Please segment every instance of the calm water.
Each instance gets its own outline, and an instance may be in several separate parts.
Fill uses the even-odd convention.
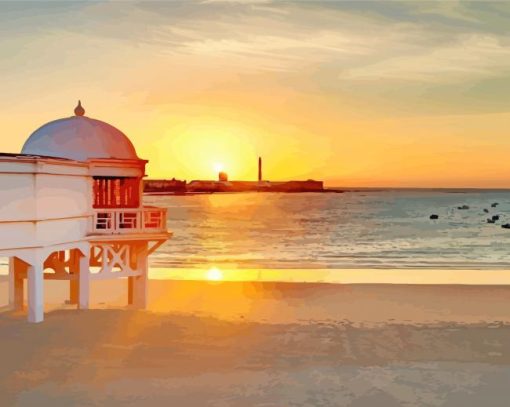
[[[504,268],[510,268],[510,229],[502,229],[501,224],[510,222],[510,192],[492,191],[449,192],[445,191],[364,191],[339,194],[284,194],[262,193],[200,195],[190,196],[145,196],[146,204],[169,207],[168,227],[175,235],[151,257],[151,266],[158,267],[204,268],[212,266],[246,268]],[[496,225],[486,223],[487,214],[483,212],[484,207],[501,216]],[[431,213],[439,214],[439,220],[428,220]],[[455,209],[463,204],[471,206],[468,210]],[[497,208],[489,207],[492,202],[500,202]]]

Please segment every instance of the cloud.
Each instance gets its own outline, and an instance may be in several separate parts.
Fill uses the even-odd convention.
[[[177,74],[201,79],[200,90],[212,86],[230,75],[241,86],[266,80],[302,92],[321,93],[339,99],[347,92],[358,97],[371,97],[369,93],[387,94],[389,86],[395,101],[401,100],[411,107],[410,99],[420,97],[424,89],[415,83],[443,86],[444,92],[458,91],[457,85],[472,88],[490,79],[503,77],[510,67],[510,56],[506,45],[510,43],[510,5],[498,3],[433,2],[293,1],[220,1],[128,2],[30,3],[26,4],[0,3],[0,32],[2,36],[0,72],[17,83],[26,83],[22,76],[32,76],[34,71],[49,78],[54,75],[73,77],[71,71],[87,69],[86,77],[96,80],[107,72],[126,72],[135,67],[149,77],[157,77],[158,86],[170,89],[174,84],[170,77]],[[445,99],[445,95],[435,89],[434,97]]]
[[[501,39],[494,35],[478,34],[458,35],[457,41],[444,44],[440,43],[430,47],[424,47],[417,52],[403,53],[399,55],[393,55],[369,65],[361,66],[345,71],[340,75],[343,80],[390,80],[436,82],[460,82],[470,79],[496,76],[503,70],[510,69],[510,48],[502,43]]]
[[[470,3],[450,2],[369,2],[287,2],[265,2],[264,7],[255,7],[253,1],[208,1],[205,9],[195,7],[189,13],[179,8],[180,19],[172,20],[171,28],[164,22],[171,17],[171,7],[162,7],[157,9],[161,19],[150,41],[159,40],[168,53],[201,56],[211,64],[222,64],[251,73],[259,71],[292,72],[304,71],[311,66],[337,66],[338,76],[345,80],[387,79],[407,81],[455,82],[496,75],[508,67],[509,56],[506,48],[509,38],[499,25],[500,17],[509,11],[508,7],[490,3],[485,9]],[[152,8],[148,5],[144,10],[151,12]],[[263,9],[270,9],[276,12],[268,13]]]

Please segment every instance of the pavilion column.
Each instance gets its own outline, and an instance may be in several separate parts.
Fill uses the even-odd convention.
[[[83,255],[79,256],[78,264],[79,268],[78,279],[78,309],[89,309],[89,300],[90,276],[89,263],[90,259],[87,251],[87,255]]]
[[[36,262],[36,265],[29,265],[27,270],[28,292],[28,321],[33,323],[42,322],[44,318],[43,285],[44,281],[43,266],[42,262]]]
[[[148,277],[148,254],[147,243],[142,243],[136,247],[136,270],[139,274],[138,276],[128,277],[128,303],[139,309],[145,309],[147,305]]]
[[[15,310],[23,310],[24,294],[24,287],[23,272],[26,264],[14,256],[9,258],[9,305],[10,309]]]

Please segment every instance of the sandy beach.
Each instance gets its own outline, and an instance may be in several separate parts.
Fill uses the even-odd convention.
[[[283,406],[480,406],[506,406],[510,373],[510,286],[357,284],[210,282],[151,280],[149,310],[138,311],[125,308],[126,287],[123,281],[97,282],[92,285],[92,310],[78,311],[63,303],[66,297],[66,283],[46,282],[47,313],[43,324],[26,324],[24,315],[7,312],[0,314],[0,330],[3,345],[0,350],[0,390],[3,405],[70,405]],[[0,298],[6,299],[6,284],[4,280],[0,285]]]

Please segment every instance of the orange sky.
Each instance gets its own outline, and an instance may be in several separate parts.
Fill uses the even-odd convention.
[[[124,131],[133,141],[140,157],[149,159],[148,176],[191,179],[215,177],[215,164],[221,163],[232,179],[256,179],[258,155],[264,158],[264,178],[276,180],[298,178],[324,179],[328,185],[349,186],[456,187],[510,187],[510,140],[506,126],[509,121],[510,43],[508,24],[510,5],[502,3],[418,2],[290,2],[217,0],[158,3],[0,3],[0,74],[3,78],[0,99],[0,114],[3,126],[2,151],[17,152],[31,132],[47,121],[71,115],[77,99],[81,99],[89,116],[109,122]]]

